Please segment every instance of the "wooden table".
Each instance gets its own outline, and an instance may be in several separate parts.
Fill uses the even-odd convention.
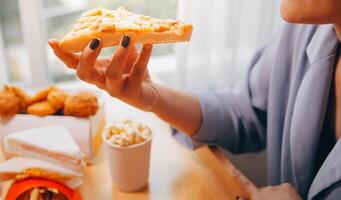
[[[241,187],[234,179],[232,174],[233,166],[229,161],[222,156],[218,150],[213,151],[206,146],[195,151],[191,151],[178,144],[171,136],[171,130],[169,126],[152,114],[139,111],[118,101],[113,99],[108,99],[106,106],[106,121],[108,122],[127,118],[139,121],[147,124],[152,128],[154,135],[152,144],[150,176],[148,187],[141,191],[132,193],[126,193],[112,187],[107,163],[105,157],[104,152],[101,150],[96,164],[87,168],[85,174],[85,182],[81,190],[84,200],[135,199],[133,200],[146,199],[164,200],[171,199],[193,199],[198,200],[203,199],[207,200],[212,199],[235,199],[236,195],[245,196]]]
[[[222,199],[226,200],[233,199],[237,196],[246,196],[241,187],[235,180],[232,174],[234,167],[218,150],[213,150],[206,147],[201,148],[195,151],[188,150],[175,141],[172,137],[170,127],[155,116],[155,115],[137,110],[112,98],[108,97],[105,107],[106,111],[106,122],[110,122],[129,118],[135,120],[148,124],[152,129],[154,134],[152,143],[150,172],[149,183],[147,187],[141,191],[132,193],[126,193],[117,189],[112,186],[108,167],[102,147],[99,153],[95,164],[86,168],[84,183],[80,190],[84,200],[123,200],[127,199],[138,200],[150,199],[155,200],[166,200],[175,199],[180,200],[185,199],[202,200],[218,200]],[[3,190],[4,192],[9,184],[4,184]]]

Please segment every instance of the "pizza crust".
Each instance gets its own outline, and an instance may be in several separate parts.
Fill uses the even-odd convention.
[[[80,52],[88,45],[90,41],[96,38],[100,39],[103,47],[110,47],[118,44],[123,35],[129,35],[134,41],[136,43],[144,44],[149,43],[153,44],[160,43],[170,43],[181,42],[190,40],[193,28],[191,24],[181,22],[177,20],[166,20],[158,19],[147,16],[135,14],[128,11],[122,7],[120,7],[116,10],[110,10],[102,8],[97,8],[84,13],[77,21],[72,30],[61,39],[59,45],[61,49],[67,52]]]

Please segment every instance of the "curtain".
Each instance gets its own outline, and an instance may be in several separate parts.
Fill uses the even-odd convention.
[[[229,86],[239,79],[244,72],[249,61],[255,51],[266,43],[274,34],[282,22],[279,16],[279,0],[275,0],[271,1],[267,0],[179,0],[178,9],[178,19],[192,23],[194,27],[191,42],[178,44],[175,48],[176,58],[176,83],[178,87],[190,89],[217,89]]]

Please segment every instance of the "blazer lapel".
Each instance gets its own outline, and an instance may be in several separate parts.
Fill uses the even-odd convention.
[[[315,160],[315,156],[319,141],[320,135],[322,128],[330,90],[332,77],[334,71],[335,53],[338,42],[337,38],[332,26],[320,26],[308,46],[306,51],[309,62],[311,66],[307,71],[298,90],[294,106],[290,130],[290,143],[293,172],[295,184],[300,194],[305,198],[313,178],[313,173]]]
[[[321,133],[330,90],[333,71],[331,58],[319,63],[319,66],[311,66],[305,75],[297,94],[292,118],[290,144],[294,175],[294,179],[297,187],[301,195],[306,195],[312,180],[313,180],[313,174],[316,151],[319,143],[320,133]]]
[[[308,197],[308,199],[312,199],[318,194],[329,187],[335,183],[336,183],[341,180],[341,159],[339,159],[341,152],[341,140],[338,140],[337,144],[335,145],[333,149],[324,162],[316,176],[309,190]]]

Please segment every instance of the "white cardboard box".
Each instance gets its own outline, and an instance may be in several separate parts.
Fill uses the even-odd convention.
[[[101,135],[105,125],[104,102],[104,94],[98,94],[99,108],[98,112],[93,116],[86,118],[81,118],[70,116],[53,115],[49,116],[41,117],[33,115],[23,114],[18,114],[13,117],[10,121],[5,124],[0,122],[0,141],[3,141],[4,136],[13,132],[15,132],[43,126],[63,126],[68,129],[71,135],[77,143],[84,154],[85,154],[87,162],[90,164],[94,162],[95,155],[97,154],[101,145]]]

